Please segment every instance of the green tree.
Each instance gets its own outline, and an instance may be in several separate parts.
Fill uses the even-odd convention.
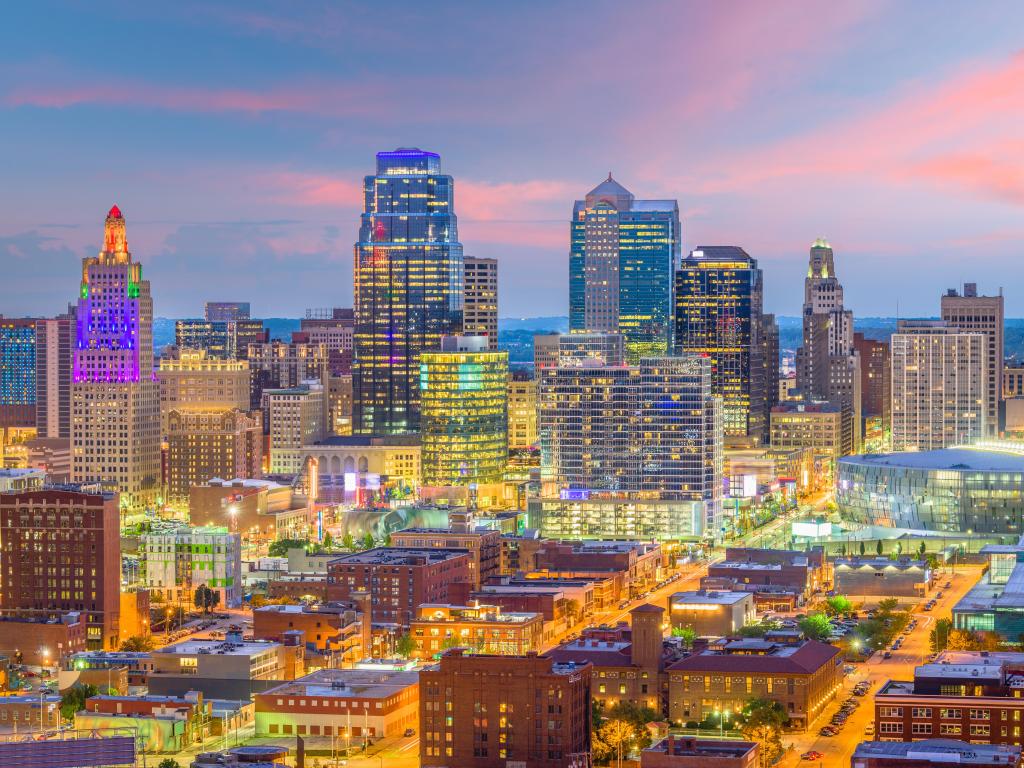
[[[861,541],[859,545],[859,552],[861,556],[864,556],[866,552],[865,542]]]
[[[929,643],[931,651],[936,653],[944,650],[947,648],[950,631],[952,630],[952,621],[948,619],[938,619],[929,634]]]
[[[886,598],[880,601],[878,605],[878,614],[890,615],[896,611],[899,606],[899,602],[897,598],[891,597],[890,598]]]
[[[316,550],[316,546],[306,539],[279,539],[269,544],[268,551],[269,556],[274,557],[286,557],[289,549],[304,549],[311,552]]]
[[[206,585],[202,584],[195,590],[194,597],[194,604],[196,608],[202,609],[204,613],[209,613],[211,609],[216,607],[220,601],[220,592],[212,590]]]
[[[175,759],[171,758],[165,758],[158,763],[157,768],[181,768],[180,764]]]
[[[629,745],[636,739],[636,731],[633,725],[625,720],[617,719],[608,719],[601,727],[598,734],[599,740],[608,746],[610,754],[615,756],[621,761],[622,757],[629,752]]]
[[[322,546],[324,550],[332,550],[334,546],[333,535],[328,531],[324,533],[322,541]]]
[[[120,645],[120,650],[128,652],[145,652],[152,651],[155,646],[152,636],[148,635],[138,635],[126,638]]]
[[[764,637],[767,632],[776,630],[781,628],[781,624],[774,621],[764,621],[747,624],[739,629],[738,634],[742,637]]]
[[[363,549],[372,549],[375,545],[375,541],[373,535],[369,532],[367,532],[364,537],[363,542]]]
[[[798,627],[808,639],[822,641],[826,640],[832,632],[832,627],[826,616],[821,613],[814,613],[798,621]]]
[[[405,633],[398,638],[395,643],[395,651],[401,656],[405,658],[410,658],[416,650],[416,645],[415,641],[409,633]]]
[[[69,688],[62,694],[60,706],[60,713],[64,720],[71,721],[74,719],[76,713],[84,709],[86,700],[98,694],[98,690],[95,685],[78,683]]]
[[[772,765],[783,752],[781,737],[782,729],[789,720],[781,704],[766,698],[756,698],[748,701],[744,707],[741,719],[741,730],[744,738],[759,744],[760,758],[762,768]]]
[[[347,550],[352,550],[355,548],[355,544],[354,539],[351,533],[347,532],[343,536],[342,543],[342,547]]]
[[[927,549],[925,541],[921,541],[918,552],[920,557],[923,558],[925,557]]]
[[[389,547],[391,546],[392,536],[390,532],[385,534],[383,541],[384,546]]]
[[[880,557],[883,553],[883,545],[881,540],[879,539],[876,543],[876,554]]]
[[[842,595],[836,595],[826,600],[826,613],[830,616],[836,616],[848,613],[852,610],[852,603],[848,598]]]
[[[672,636],[681,638],[683,646],[686,648],[692,648],[696,637],[696,631],[691,627],[673,627],[671,631]]]

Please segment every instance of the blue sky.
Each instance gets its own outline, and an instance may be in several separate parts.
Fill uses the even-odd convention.
[[[7,315],[55,313],[75,296],[80,258],[99,249],[104,212],[116,201],[127,217],[130,246],[152,282],[157,315],[197,315],[206,299],[250,300],[257,316],[298,315],[306,308],[350,304],[352,247],[358,226],[360,184],[378,150],[417,145],[441,153],[444,169],[456,178],[456,207],[465,253],[501,259],[501,315],[566,314],[568,217],[574,201],[611,172],[639,197],[675,197],[683,210],[684,249],[710,244],[741,244],[766,270],[766,308],[784,315],[799,311],[808,245],[819,235],[832,240],[849,305],[861,315],[936,314],[940,291],[973,280],[986,292],[1006,287],[1008,315],[1024,315],[1020,278],[1024,196],[1024,60],[1021,39],[1024,5],[1018,2],[722,2],[352,3],[17,3],[6,9],[0,36],[0,260],[0,312]]]

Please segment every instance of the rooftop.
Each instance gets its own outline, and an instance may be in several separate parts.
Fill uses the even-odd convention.
[[[982,450],[965,447],[957,447],[920,452],[902,452],[882,454],[867,454],[845,457],[839,460],[841,464],[935,470],[1003,472],[1015,472],[1024,473],[1024,455],[988,450]]]
[[[670,670],[751,673],[811,674],[827,664],[837,663],[842,650],[829,644],[808,640],[798,644],[780,644],[760,641],[754,646],[747,640],[729,640],[708,650],[693,654],[671,665]]]
[[[361,669],[326,669],[317,671],[298,679],[268,690],[264,695],[291,695],[342,698],[386,698],[396,694],[412,685],[418,685],[419,676],[417,672],[388,670],[384,671]]]
[[[732,605],[752,598],[750,592],[728,591],[713,591],[698,590],[694,591],[686,591],[674,593],[670,598],[670,605],[673,609],[677,606],[710,604],[719,605]]]
[[[752,742],[725,740],[699,739],[675,736],[670,736],[645,749],[643,752],[667,754],[678,756],[685,756],[717,758],[734,758],[746,755],[756,748],[756,744]]]
[[[971,743],[949,739],[926,739],[921,741],[907,742],[885,741],[862,741],[856,748],[853,755],[854,762],[858,758],[867,759],[871,758],[916,760],[934,763],[953,763],[963,765],[987,765],[1003,763],[1015,767],[1021,756],[1021,747],[1008,745],[994,745]]]
[[[378,547],[373,549],[362,552],[344,555],[330,561],[331,565],[377,564],[388,565],[418,564],[418,560],[424,560],[429,564],[435,563],[468,555],[468,550],[459,549],[393,547]]]
[[[279,643],[263,641],[235,642],[197,639],[190,639],[154,650],[152,654],[197,655],[235,655],[254,656],[278,648]]]
[[[420,438],[418,434],[398,434],[380,436],[368,435],[330,436],[317,443],[305,446],[303,448],[310,449],[317,446],[332,447],[372,447],[376,446],[399,447],[416,447],[420,445]]]

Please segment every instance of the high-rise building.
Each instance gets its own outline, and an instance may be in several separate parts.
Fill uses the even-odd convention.
[[[120,534],[118,501],[116,494],[78,487],[67,486],[0,494],[0,538],[4,575],[0,588],[0,603],[4,615],[25,618],[51,617],[57,619],[68,612],[80,612],[86,625],[87,645],[93,650],[115,650],[119,641],[120,588]]]
[[[809,265],[804,288],[803,321],[803,344],[796,356],[797,384],[803,396],[812,400],[848,400],[854,416],[854,450],[859,450],[862,443],[862,422],[860,361],[853,343],[853,313],[844,308],[843,288],[837,277],[832,246],[823,239],[817,239],[810,249]]]
[[[297,387],[303,382],[313,380],[326,382],[329,372],[330,356],[328,346],[324,343],[312,343],[302,340],[302,334],[296,334],[299,338],[288,342],[275,340],[271,342],[250,345],[248,357],[251,374],[250,402],[253,410],[260,407],[263,392],[268,389],[277,389]]]
[[[73,356],[74,308],[69,306],[69,313],[53,318],[40,319],[36,323],[36,428],[39,438],[56,439],[69,439],[71,434],[71,389]]]
[[[770,414],[771,408],[778,402],[780,393],[780,334],[779,327],[774,314],[763,314],[761,339],[763,352],[762,356],[765,373],[765,413]]]
[[[233,321],[215,321],[204,319],[182,319],[175,322],[175,346],[180,349],[203,350],[211,357],[226,359],[246,359],[250,344],[261,344],[269,342],[269,331],[265,328],[262,320],[244,319]]]
[[[167,432],[167,414],[173,410],[250,410],[250,370],[248,362],[210,356],[205,350],[190,350],[182,349],[174,357],[166,356],[160,359],[158,374],[160,397],[162,434]]]
[[[435,153],[403,148],[377,154],[376,174],[364,178],[364,206],[354,261],[355,307],[356,317],[353,372],[354,434],[389,434],[419,430],[419,357],[422,352],[439,348],[441,337],[460,333],[463,321],[463,253],[458,238],[453,178],[440,172],[440,156]]]
[[[540,385],[538,427],[541,452],[541,495],[528,501],[532,521],[537,519],[543,535],[556,538],[674,539],[684,537],[718,536],[721,529],[722,471],[723,467],[721,399],[712,393],[710,360],[694,355],[672,358],[643,358],[638,365],[561,367],[544,372]]]
[[[328,412],[324,386],[318,381],[308,381],[291,388],[263,390],[263,407],[269,425],[270,469],[271,474],[296,474],[301,471],[303,460],[302,447],[322,441],[326,435]]]
[[[0,428],[15,427],[35,427],[37,390],[36,369],[36,320],[31,318],[0,318]]]
[[[854,333],[854,345],[859,357],[861,374],[862,415],[865,420],[865,437],[871,432],[878,436],[888,430],[891,424],[891,370],[890,347],[888,342],[867,338],[862,333]],[[876,425],[869,429],[868,424]]]
[[[442,654],[439,663],[420,671],[420,764],[426,767],[499,768],[514,765],[536,768],[585,768],[591,764],[591,664],[556,663],[550,656],[466,655],[463,648],[454,648]]]
[[[988,383],[988,338],[981,332],[962,332],[942,321],[907,320],[899,322],[897,331],[891,338],[892,441],[894,450],[928,451],[971,442],[986,436]]]
[[[978,296],[976,283],[965,283],[962,296],[956,289],[950,289],[941,299],[941,318],[950,326],[962,332],[974,332],[984,334],[986,338],[987,372],[987,403],[985,435],[989,437],[997,436],[999,432],[999,403],[1001,396],[1004,361],[1004,336],[1005,332],[1004,309],[1004,299],[1001,292],[995,296]]]
[[[354,310],[350,308],[334,308],[330,310],[307,310],[306,317],[300,321],[300,334],[293,334],[293,341],[301,341],[314,345],[324,344],[328,352],[328,366],[331,376],[351,376],[354,329]]]
[[[537,421],[538,391],[539,379],[530,377],[522,372],[514,372],[510,378],[508,400],[509,418],[508,437],[510,450],[528,449],[535,446],[538,440]]]
[[[210,322],[235,322],[239,320],[246,320],[250,319],[250,302],[226,302],[208,301],[205,305],[205,310],[204,315],[206,320]]]
[[[492,352],[498,349],[498,261],[493,258],[464,257],[464,311],[463,336],[485,336],[488,340],[488,347]]]
[[[536,377],[540,376],[540,371],[558,366],[560,339],[561,335],[557,333],[538,333],[533,335],[533,350],[534,370]]]
[[[218,594],[220,607],[236,607],[241,604],[243,595],[240,535],[218,526],[191,527],[176,522],[158,526],[140,537],[139,553],[141,562],[140,583],[154,595],[162,598],[170,605],[182,603],[189,605],[193,604],[195,589],[204,585]]]
[[[335,435],[344,436],[352,434],[352,375],[341,375],[337,376],[331,375],[328,380],[328,392],[329,432]]]
[[[439,351],[423,352],[420,357],[420,393],[423,485],[440,487],[457,486],[471,487],[501,483],[508,457],[508,352],[488,351],[488,338],[480,336],[453,336],[442,338]]]
[[[711,361],[713,393],[723,399],[723,433],[734,442],[750,439],[756,444],[764,443],[767,437],[766,408],[768,377],[765,354],[769,352],[763,311],[763,277],[756,261],[741,248],[733,246],[701,246],[683,259],[676,274],[675,293],[675,349],[677,354],[691,353],[707,357]]]
[[[770,417],[770,441],[773,449],[790,451],[801,448],[810,448],[817,459],[828,461],[828,471],[832,473],[839,458],[853,453],[853,439],[854,429],[852,412],[848,401],[836,400],[831,402],[821,401],[797,401],[780,403],[773,408]]]
[[[142,264],[133,260],[127,246],[125,220],[115,205],[105,219],[104,247],[96,257],[83,258],[81,288],[76,315],[76,336],[73,363],[72,405],[72,480],[81,483],[99,482],[119,491],[122,509],[134,514],[157,503],[161,482],[159,393],[153,370],[152,301],[149,282],[142,278]]]
[[[192,485],[203,484],[215,477],[229,479],[240,478],[245,479],[261,477],[263,428],[262,415],[258,412],[249,413],[232,409],[172,409],[166,415],[166,476],[167,498],[170,503],[187,506]]]
[[[627,356],[631,361],[668,354],[671,349],[673,302],[673,272],[679,259],[681,234],[678,204],[675,200],[638,200],[608,174],[608,178],[575,203],[570,230],[570,330],[577,331],[621,333],[625,337]]]
[[[591,333],[577,332],[558,337],[557,367],[606,366],[621,366],[625,364],[626,356],[624,337],[617,333]]]

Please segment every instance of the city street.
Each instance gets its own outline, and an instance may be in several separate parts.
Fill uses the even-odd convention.
[[[912,614],[918,623],[914,631],[905,637],[901,649],[893,653],[892,658],[884,660],[880,650],[868,662],[854,665],[857,670],[844,680],[843,689],[832,704],[807,733],[783,738],[783,743],[792,747],[780,764],[784,768],[802,765],[847,766],[858,743],[874,738],[865,735],[866,726],[874,720],[874,695],[885,681],[896,679],[909,680],[913,678],[914,668],[925,661],[930,652],[929,634],[935,620],[950,617],[952,607],[980,578],[981,570],[979,566],[958,566],[955,575],[948,569],[936,579],[937,587],[929,597],[942,590],[943,596],[931,611],[926,612],[916,606]],[[832,737],[818,736],[819,729],[828,722],[859,681],[867,680],[871,685],[868,695],[856,699],[862,703],[849,717],[840,733]],[[810,763],[800,760],[800,755],[809,751],[817,751],[825,756],[823,760]],[[941,589],[947,581],[952,581],[951,589]]]

